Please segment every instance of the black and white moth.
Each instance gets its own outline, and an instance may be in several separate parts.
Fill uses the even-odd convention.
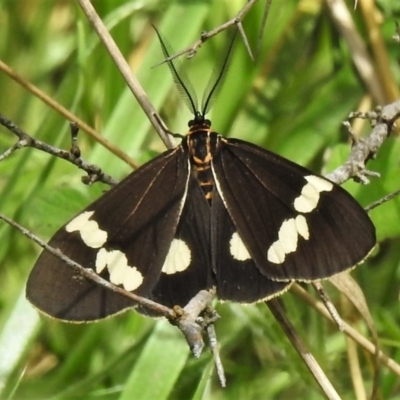
[[[175,149],[166,151],[131,174],[62,227],[50,240],[49,245],[60,250],[70,258],[116,285],[167,306],[184,305],[202,289],[215,288],[219,299],[247,303],[269,299],[285,291],[293,281],[310,281],[329,277],[352,267],[363,260],[375,245],[375,229],[367,214],[345,190],[321,176],[273,153],[242,140],[225,138],[212,130],[210,121],[205,118],[211,99],[222,80],[228,62],[227,57],[199,112],[189,85],[185,85],[173,62],[168,62],[175,81],[193,111],[194,119],[189,122],[189,130]],[[62,261],[45,250],[36,262],[27,282],[27,298],[42,312],[58,319],[77,322],[98,320],[135,306],[132,301],[78,275]],[[168,57],[168,50],[160,38],[164,53]]]

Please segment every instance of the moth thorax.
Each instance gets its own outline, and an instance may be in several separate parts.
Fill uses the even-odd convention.
[[[190,156],[190,160],[192,165],[192,169],[204,193],[206,199],[211,203],[212,192],[214,184],[214,180],[211,168],[211,162],[217,150],[218,144],[218,135],[214,132],[201,129],[202,130],[193,131],[188,137],[187,144]]]

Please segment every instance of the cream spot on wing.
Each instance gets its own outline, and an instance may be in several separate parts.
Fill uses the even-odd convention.
[[[144,278],[137,268],[129,265],[125,254],[118,250],[107,251],[107,250],[103,248],[97,253],[96,262],[96,272],[99,274],[107,267],[110,277],[110,282],[116,285],[122,285],[125,290],[132,291],[138,288],[142,283]]]
[[[319,193],[312,184],[307,183],[302,189],[300,196],[294,200],[294,207],[296,211],[300,212],[307,213],[315,209],[318,203],[319,199]]]
[[[333,188],[333,184],[327,180],[317,176],[312,175],[304,177],[307,182],[302,189],[301,194],[294,201],[294,208],[299,212],[306,213],[310,212],[316,208],[318,204],[321,192],[326,191],[331,191]]]
[[[276,264],[280,264],[284,262],[286,256],[283,248],[280,242],[276,240],[270,247],[268,251],[267,257],[269,261]]]
[[[67,232],[71,232],[78,231],[80,235],[83,242],[89,247],[94,248],[98,248],[102,247],[107,240],[107,232],[100,229],[98,223],[93,220],[89,220],[95,212],[93,211],[87,211],[82,213],[68,223],[65,228]]]
[[[313,175],[309,175],[304,178],[311,184],[320,192],[327,191],[331,191],[333,188],[333,183],[328,180],[318,176]]]
[[[79,231],[88,223],[89,219],[94,213],[94,211],[85,211],[73,219],[67,224],[65,228],[68,232]]]
[[[284,221],[281,226],[278,233],[278,239],[269,247],[267,254],[267,259],[272,263],[281,264],[285,261],[286,255],[297,250],[298,241],[300,235],[304,240],[309,240],[309,231],[305,216],[300,215],[295,218],[289,219]]]
[[[306,240],[310,239],[309,238],[309,231],[306,219],[303,215],[298,215],[295,220],[296,225],[296,229],[299,235],[305,239]]]
[[[296,250],[297,246],[297,238],[298,234],[296,228],[295,219],[290,219],[283,222],[278,234],[278,240],[282,247],[285,254],[291,253]]]
[[[189,248],[183,240],[175,238],[172,242],[162,268],[162,272],[168,274],[174,274],[185,270],[189,267],[191,260],[191,253]]]
[[[237,232],[234,232],[231,238],[229,243],[230,245],[230,252],[233,258],[239,261],[245,261],[251,259],[251,257],[247,249],[242,240]]]
[[[97,253],[95,265],[96,267],[96,273],[99,274],[106,268],[108,262],[107,257],[108,253],[106,249],[105,248],[101,248],[103,249],[100,249],[98,253]]]

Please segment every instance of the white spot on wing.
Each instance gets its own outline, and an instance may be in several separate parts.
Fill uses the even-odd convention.
[[[267,257],[269,261],[276,264],[280,264],[284,262],[285,258],[285,253],[281,244],[278,240],[271,245],[268,251]]]
[[[303,215],[298,215],[295,220],[296,225],[296,229],[299,235],[303,237],[306,240],[310,239],[309,238],[309,231],[306,219]]]
[[[95,265],[96,267],[96,273],[99,274],[106,268],[108,262],[107,257],[108,252],[107,251],[105,248],[101,248],[103,249],[100,249],[98,253],[97,253]]]
[[[278,240],[282,247],[285,254],[291,253],[296,250],[297,246],[297,242],[298,234],[296,227],[295,221],[294,219],[290,219],[283,222],[278,234],[279,239]]]
[[[77,230],[81,230],[88,221],[90,217],[94,214],[94,211],[85,211],[72,220],[67,224],[65,229],[69,232],[72,232]]]
[[[316,208],[318,204],[321,192],[326,191],[331,191],[333,188],[333,184],[327,180],[317,176],[312,175],[304,177],[307,182],[302,189],[300,196],[294,200],[294,208],[299,212],[306,213],[310,212]]]
[[[129,266],[125,254],[118,250],[107,251],[107,250],[103,248],[97,253],[96,262],[96,272],[99,274],[107,267],[110,277],[110,282],[116,285],[122,285],[125,290],[132,291],[139,287],[143,281],[143,277],[136,267]]]
[[[89,247],[94,248],[98,248],[102,247],[107,240],[107,232],[100,229],[98,223],[93,220],[89,220],[95,212],[93,211],[86,211],[79,215],[68,223],[65,228],[67,232],[79,231],[82,241]]]
[[[314,186],[307,183],[302,189],[300,196],[295,199],[294,203],[294,207],[296,211],[300,212],[307,213],[313,210],[317,206],[319,199],[319,193]]]
[[[172,242],[162,268],[162,272],[168,274],[174,274],[185,270],[189,267],[191,260],[191,253],[189,248],[183,240],[175,238]]]
[[[239,261],[245,261],[251,259],[251,257],[249,253],[242,240],[237,232],[234,232],[232,236],[229,243],[230,245],[230,252],[233,258]]]
[[[294,252],[297,248],[299,236],[306,240],[309,240],[309,232],[307,223],[305,217],[300,215],[295,218],[289,219],[284,221],[281,226],[278,233],[278,240],[273,243],[268,250],[267,258],[271,263],[282,264],[285,260],[287,254]]]
[[[333,183],[328,180],[314,175],[309,175],[311,176],[306,176],[305,179],[311,184],[320,192],[327,191],[331,191],[333,188]]]

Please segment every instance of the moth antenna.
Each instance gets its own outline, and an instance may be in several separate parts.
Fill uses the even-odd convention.
[[[222,87],[222,83],[225,78],[231,58],[233,46],[237,35],[237,28],[234,33],[231,41],[228,48],[221,67],[218,71],[214,70],[209,79],[207,86],[202,99],[202,113],[203,118],[207,114],[211,107],[214,100]]]
[[[177,59],[173,59],[167,61],[168,66],[170,70],[175,84],[184,101],[188,108],[192,111],[194,115],[198,115],[198,101],[193,87],[188,77],[185,72],[181,68]],[[165,57],[166,58],[170,57],[170,54],[173,53],[172,48],[162,36],[155,26],[153,26],[159,39],[162,50]]]

